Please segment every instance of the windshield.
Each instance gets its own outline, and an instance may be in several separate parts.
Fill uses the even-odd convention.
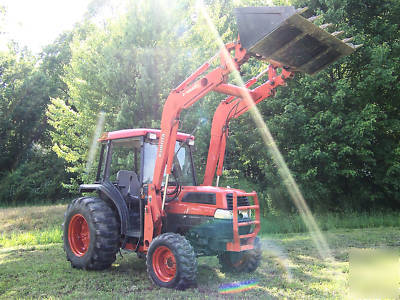
[[[191,151],[190,147],[184,142],[177,141],[175,147],[175,155],[174,160],[173,173],[169,179],[169,185],[176,185],[177,182],[180,185],[191,186],[195,185],[194,173],[193,171]],[[145,142],[144,146],[144,150],[143,183],[151,183],[153,179],[158,143],[158,139],[150,142]],[[165,181],[165,172],[164,174],[163,184]]]

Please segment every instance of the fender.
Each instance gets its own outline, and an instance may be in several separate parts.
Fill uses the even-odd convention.
[[[119,215],[121,228],[121,234],[125,235],[129,227],[129,215],[127,206],[124,199],[119,191],[110,181],[105,181],[99,184],[84,184],[80,185],[79,190],[80,193],[97,191],[105,195],[109,199],[110,199],[117,210]]]

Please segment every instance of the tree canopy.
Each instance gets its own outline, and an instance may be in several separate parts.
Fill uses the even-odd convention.
[[[40,56],[33,56],[28,51],[15,48],[0,54],[0,137],[0,203],[14,203],[52,199],[76,192],[77,184],[93,180],[93,174],[87,168],[89,151],[100,116],[105,116],[103,131],[142,127],[159,128],[163,104],[171,90],[218,50],[218,41],[194,1],[152,1],[128,1],[127,10],[99,24],[95,16],[108,1],[93,1],[85,20],[44,48]],[[289,2],[296,7],[308,7],[307,15],[322,14],[321,23],[333,23],[332,31],[343,30],[365,46],[314,76],[298,74],[284,87],[279,88],[277,94],[258,105],[266,123],[277,143],[282,154],[312,209],[322,211],[396,209],[400,208],[400,95],[399,74],[400,40],[398,18],[400,14],[400,3],[396,0],[294,0]],[[237,188],[254,189],[261,195],[263,211],[293,211],[294,207],[250,115],[231,121],[223,183]],[[208,148],[213,111],[222,99],[220,95],[211,94],[183,113],[181,130],[190,133],[202,119],[196,134],[197,151],[195,155],[199,176],[203,175]],[[265,1],[210,1],[205,1],[206,8],[223,42],[233,41],[238,33],[232,9],[239,6],[263,6]],[[243,68],[243,80],[249,79],[265,67],[266,63],[253,60]],[[273,1],[277,5],[288,5],[287,1]],[[42,175],[34,176],[35,170],[40,170]]]

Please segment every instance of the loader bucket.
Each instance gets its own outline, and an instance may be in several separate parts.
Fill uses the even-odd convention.
[[[347,44],[302,16],[291,6],[285,6],[283,7],[250,7],[236,8],[235,11],[240,39],[243,47],[251,54],[270,61],[274,61],[295,71],[300,71],[310,74],[314,74],[323,69],[341,57],[351,54],[355,49],[351,44]]]

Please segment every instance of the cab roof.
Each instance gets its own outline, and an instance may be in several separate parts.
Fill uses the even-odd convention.
[[[157,138],[161,137],[160,136],[160,132],[162,132],[158,129],[152,129],[141,128],[137,129],[126,129],[115,131],[110,132],[106,132],[100,137],[98,141],[103,141],[119,139],[134,137],[145,136],[149,133],[155,133]],[[188,139],[194,139],[194,136],[193,136],[189,134],[178,132],[177,135],[177,140],[184,141]]]

